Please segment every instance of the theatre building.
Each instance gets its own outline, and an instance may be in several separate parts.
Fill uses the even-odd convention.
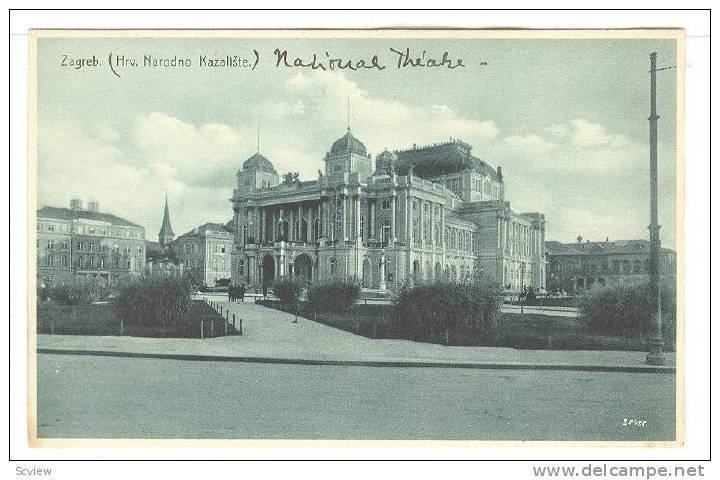
[[[258,152],[246,160],[237,174],[237,186],[232,196],[234,241],[232,252],[232,283],[260,286],[282,276],[293,276],[312,281],[338,277],[358,279],[366,289],[386,290],[411,280],[438,279],[467,282],[475,275],[487,275],[508,289],[519,290],[528,285],[543,290],[545,282],[544,214],[538,213],[515,213],[505,199],[505,187],[501,167],[495,169],[472,154],[470,145],[456,139],[444,143],[393,151],[384,151],[372,159],[365,146],[348,128],[347,133],[335,142],[323,158],[324,167],[314,180],[301,180],[297,174],[289,173],[280,178],[271,161]]]

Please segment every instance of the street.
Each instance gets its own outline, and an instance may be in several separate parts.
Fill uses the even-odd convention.
[[[554,440],[674,440],[675,423],[675,375],[652,373],[613,373],[603,372],[325,366],[194,361],[38,354],[38,437],[43,438],[74,438],[369,439]]]

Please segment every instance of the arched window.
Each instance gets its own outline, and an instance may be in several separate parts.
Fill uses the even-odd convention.
[[[361,240],[365,238],[365,233],[364,235],[365,229],[365,218],[364,213],[361,213],[360,216],[359,235],[359,236]]]
[[[245,263],[244,259],[240,258],[238,262],[238,275],[241,276],[245,275]]]
[[[635,260],[634,262],[633,269],[633,273],[637,273],[635,274],[641,273],[642,267],[642,262],[639,260]]]
[[[330,270],[330,274],[334,276],[337,272],[337,261],[335,258],[331,258],[329,261]]]

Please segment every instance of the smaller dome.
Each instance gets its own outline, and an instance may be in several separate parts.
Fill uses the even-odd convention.
[[[383,175],[381,174],[389,175],[394,172],[395,167],[395,163],[399,157],[393,152],[391,152],[386,149],[376,157],[376,165],[375,174],[378,175]]]
[[[352,135],[349,126],[347,133],[342,137],[333,143],[330,152],[331,155],[352,153],[365,157],[367,156],[366,148],[363,143]]]
[[[272,163],[265,157],[259,153],[256,153],[245,161],[243,164],[243,169],[257,169],[265,171],[272,173],[277,174]]]

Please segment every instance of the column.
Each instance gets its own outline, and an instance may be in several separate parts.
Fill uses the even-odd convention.
[[[356,197],[355,206],[355,228],[356,236],[362,241],[360,227],[361,205],[361,201],[359,193]]]
[[[406,191],[405,208],[405,239],[408,246],[410,246],[412,242],[412,208],[410,190],[409,185]]]
[[[347,240],[347,230],[346,226],[347,222],[347,195],[343,194],[342,199],[342,235],[343,241]]]
[[[435,251],[434,250],[435,228],[435,223],[434,212],[435,206],[431,201],[430,206],[430,240],[431,250]]]
[[[442,250],[445,251],[446,247],[446,243],[445,238],[446,238],[445,231],[446,233],[445,216],[445,209],[443,204],[443,208],[441,210],[441,228],[440,237]]]
[[[298,206],[298,241],[302,241],[304,240],[302,234],[302,224],[304,217],[304,212],[302,203],[301,202]]]
[[[397,206],[396,197],[396,193],[393,189],[392,195],[391,214],[391,227],[390,242],[395,242],[396,238],[396,204]]]
[[[423,200],[419,200],[419,229],[420,241],[421,249],[425,242],[424,237],[424,209],[425,203]]]
[[[276,208],[273,208],[272,213],[272,219],[273,225],[271,230],[272,232],[272,241],[275,242],[278,236],[278,213]]]
[[[260,209],[260,231],[259,240],[260,244],[265,242],[266,232],[266,211],[265,207],[259,207]]]
[[[369,225],[369,231],[368,238],[375,239],[375,209],[376,199],[368,199],[368,206],[370,214]]]
[[[308,242],[312,242],[314,238],[314,224],[313,219],[314,207],[310,206],[308,210],[307,229],[307,238]]]

